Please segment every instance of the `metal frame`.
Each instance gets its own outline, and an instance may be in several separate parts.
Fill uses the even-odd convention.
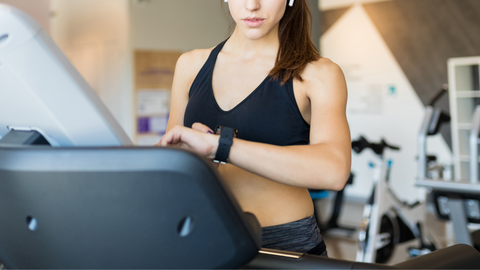
[[[428,126],[432,119],[434,109],[430,106],[426,108],[426,116],[421,128],[421,131],[418,137],[418,149],[419,157],[418,178],[415,183],[418,186],[425,187],[439,191],[446,191],[459,194],[461,193],[468,194],[480,194],[480,185],[478,179],[478,149],[480,126],[480,104],[476,108],[472,118],[472,123],[469,138],[470,163],[469,166],[470,177],[467,179],[448,181],[442,179],[436,180],[428,178],[426,164],[426,139],[428,130]],[[467,244],[473,246],[473,242],[467,227],[468,223],[463,199],[458,198],[449,198],[447,205],[450,211],[449,215],[453,225],[456,242]]]

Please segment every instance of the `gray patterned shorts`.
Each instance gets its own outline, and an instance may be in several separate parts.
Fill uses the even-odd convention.
[[[262,228],[262,247],[267,248],[311,254],[323,256],[328,256],[325,243],[323,240],[316,222],[315,216],[311,216],[300,220],[288,223],[272,226]]]

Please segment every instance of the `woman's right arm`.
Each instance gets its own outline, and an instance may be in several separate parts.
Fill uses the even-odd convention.
[[[167,128],[167,132],[177,125],[183,126],[185,110],[189,99],[189,90],[196,76],[207,59],[210,50],[194,50],[181,55],[176,64],[171,95],[170,113]]]

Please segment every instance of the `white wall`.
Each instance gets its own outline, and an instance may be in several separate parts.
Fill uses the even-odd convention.
[[[0,4],[1,3],[13,6],[18,8],[25,12],[35,19],[42,27],[48,34],[50,31],[50,0],[0,0]]]
[[[198,48],[208,48],[216,45],[228,37],[228,21],[224,15],[221,8],[221,0],[145,0],[141,1],[137,0],[131,0],[132,27],[132,48],[139,49],[188,51]]]
[[[393,160],[390,181],[392,188],[401,199],[409,201],[421,200],[425,191],[413,186],[417,171],[417,143],[416,139],[424,116],[424,107],[409,81],[387,45],[361,5],[356,5],[350,9],[322,36],[321,43],[323,55],[338,63],[345,73],[349,96],[347,108],[347,114],[353,140],[361,135],[365,136],[369,141],[378,142],[384,137],[388,143],[401,146],[401,151],[395,152],[391,151],[386,153],[386,157]],[[350,197],[368,198],[372,188],[372,173],[367,164],[375,158],[371,150],[367,150],[358,155],[353,153],[352,160],[352,171],[357,174],[353,185],[347,188],[346,193]],[[438,135],[428,140],[428,153],[436,155],[441,163],[451,163],[451,153],[442,136]]]
[[[77,69],[97,93],[130,137],[133,138],[134,131],[133,92],[132,73],[131,69],[132,63],[132,56],[130,42],[130,25],[129,4],[128,0],[52,0],[52,10],[55,15],[51,21],[51,34],[56,43],[63,51]]]

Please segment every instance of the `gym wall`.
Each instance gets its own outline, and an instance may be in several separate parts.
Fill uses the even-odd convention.
[[[221,6],[221,1],[216,0],[134,0],[130,2],[130,8],[132,19],[132,46],[134,49],[151,50],[164,50],[181,51],[186,52],[195,49],[213,47],[228,37],[228,22],[223,13],[229,10],[222,11]]]
[[[51,0],[51,9],[53,14],[50,24],[52,38],[101,99],[129,136],[132,139],[134,128],[132,98],[132,85],[130,31],[130,21],[128,5],[128,0]]]
[[[0,0],[0,4],[5,4],[10,5],[22,10],[28,14],[38,22],[47,33],[50,33],[50,0]]]
[[[347,112],[353,140],[362,134],[370,140],[378,141],[383,137],[390,143],[399,145],[403,149],[397,153],[391,152],[388,156],[393,159],[391,178],[393,189],[404,199],[413,200],[422,196],[424,192],[411,186],[417,172],[416,155],[416,139],[424,113],[424,107],[441,88],[442,84],[447,82],[447,59],[452,57],[475,56],[480,55],[480,38],[477,34],[480,29],[480,0],[391,0],[385,1],[337,0],[321,0],[322,24],[321,50],[323,55],[332,59],[342,67],[346,76],[349,89],[349,96]],[[371,188],[371,171],[366,164],[374,157],[369,152],[359,155],[353,154],[353,162],[352,171],[357,173],[356,184],[347,189],[347,194],[353,197],[366,198]],[[429,139],[428,152],[437,155],[441,163],[451,164],[450,129],[447,124],[442,130],[441,135]],[[448,98],[446,95],[437,105],[448,112]]]

